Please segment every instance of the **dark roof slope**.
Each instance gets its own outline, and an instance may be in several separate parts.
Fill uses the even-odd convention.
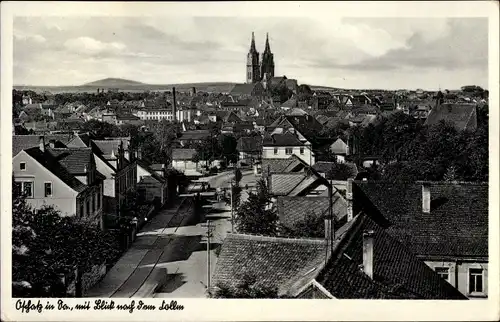
[[[210,131],[208,130],[193,130],[191,131],[187,131],[183,132],[180,138],[180,140],[202,140],[209,137],[210,135]]]
[[[39,146],[40,139],[40,135],[12,135],[12,156],[16,155],[22,150],[26,150],[26,149]],[[45,145],[48,145],[51,140],[56,140],[54,141],[59,142],[65,146],[74,136],[74,134],[54,134],[50,135],[44,135]]]
[[[93,160],[93,154],[91,148],[47,148],[46,151],[52,155],[69,173],[76,175],[80,175],[86,172],[86,169],[90,171],[90,166]]]
[[[84,191],[87,187],[82,182],[77,179],[62,166],[56,159],[53,155],[46,150],[43,152],[37,147],[33,147],[25,150],[25,152],[32,157],[39,163],[42,165],[54,175],[56,176],[75,191],[80,192]]]
[[[361,214],[355,218],[357,222],[346,235],[345,244],[339,245],[327,266],[322,271],[316,279],[323,286],[335,297],[341,299],[467,299],[460,292],[438,275],[422,261],[418,259],[401,243],[393,238],[389,234],[366,215]],[[373,279],[364,273],[360,267],[363,262],[363,235],[364,231],[373,231],[374,244],[373,267]]]
[[[329,197],[315,197],[295,196],[296,197],[281,196],[277,197],[277,209],[280,221],[284,225],[291,228],[298,222],[305,219],[307,215],[313,215],[318,217],[322,217],[328,215],[329,205]],[[335,190],[332,199],[332,208],[333,214],[336,218],[338,220],[342,219],[347,213],[347,202],[337,190]]]
[[[250,83],[248,84],[238,84],[234,85],[233,89],[231,90],[230,95],[251,95],[256,85],[257,84]]]
[[[289,281],[324,263],[326,251],[324,240],[294,239],[236,234],[228,234],[222,246],[213,278],[214,286],[220,283],[230,286],[238,285],[247,273],[253,274],[257,279],[257,285],[265,285],[278,288]]]
[[[488,257],[488,185],[477,183],[430,183],[431,201],[431,210],[429,214],[422,213],[422,184],[410,183],[355,182],[353,187],[355,204],[365,208],[377,211],[392,224],[388,229],[388,233],[409,246],[412,251],[418,255],[447,257],[473,256]]]
[[[261,167],[263,176],[267,176],[273,173],[294,172],[300,171],[309,165],[294,154],[292,154],[289,158],[285,159],[277,158],[266,158],[262,159],[262,163]]]
[[[275,146],[279,147],[296,146],[304,146],[304,145],[294,134],[288,132],[281,134],[282,133],[278,133],[271,135],[266,135],[264,136],[262,145],[265,146]]]
[[[473,129],[477,126],[476,113],[476,104],[460,104],[444,103],[444,104],[436,106],[432,109],[427,118],[425,122],[426,125],[433,125],[437,124],[442,120],[447,121],[453,123],[458,130],[464,130],[469,128]]]
[[[152,168],[150,164],[149,164],[143,160],[136,160],[138,166],[142,167],[144,169],[151,174],[148,176],[141,178],[141,180],[146,179],[144,182],[153,179],[161,183],[163,183],[167,180],[161,176]]]

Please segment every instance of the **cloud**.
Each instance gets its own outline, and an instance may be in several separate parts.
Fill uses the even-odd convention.
[[[401,18],[363,18],[253,17],[203,17],[170,16],[166,17],[53,17],[47,18],[27,17],[14,19],[14,83],[45,85],[63,85],[78,84],[104,77],[121,77],[150,83],[167,83],[215,81],[228,81],[243,82],[245,78],[246,55],[249,47],[251,32],[255,32],[257,51],[263,52],[266,32],[268,32],[276,66],[276,74],[296,78],[301,82],[324,85],[368,88],[381,85],[392,87],[409,86],[425,88],[425,84],[416,84],[428,76],[429,82],[449,82],[451,87],[466,79],[467,73],[471,78],[467,83],[487,84],[488,54],[487,20],[466,18],[454,19],[435,18],[429,19]]]
[[[17,32],[15,32],[14,35],[15,40],[19,41],[28,42],[32,42],[36,43],[41,44],[46,42],[46,38],[40,35],[36,34],[29,34],[19,31]]]
[[[441,29],[445,33],[434,33],[431,38],[423,27],[418,25],[407,39],[404,47],[392,49],[382,55],[351,64],[332,64],[326,67],[357,70],[361,69],[372,70],[392,70],[400,68],[429,69],[435,69],[458,70],[466,68],[480,68],[487,71],[488,63],[488,27],[486,19],[463,18],[446,20]]]
[[[127,47],[123,44],[118,42],[105,43],[90,37],[79,37],[77,38],[68,40],[64,43],[64,47],[71,52],[81,54],[92,55],[115,54],[119,54],[124,51]]]

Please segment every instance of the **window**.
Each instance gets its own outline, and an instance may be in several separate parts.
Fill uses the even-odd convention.
[[[293,150],[292,148],[286,148],[285,150],[285,154],[289,155],[292,154]]]
[[[278,148],[274,148],[274,153],[275,155],[278,154]]]
[[[22,182],[22,189],[23,193],[26,197],[27,198],[33,198],[33,182],[28,182],[24,181],[26,182]]]
[[[438,275],[442,278],[448,281],[449,281],[449,268],[447,267],[436,267],[435,270]]]
[[[45,182],[44,185],[44,191],[45,197],[51,197],[52,195],[52,183],[50,182]]]
[[[304,153],[304,149],[302,146],[300,149],[300,154],[303,155]]]
[[[26,169],[26,162],[20,162],[20,169],[21,171],[25,171]]]
[[[99,209],[101,206],[101,196],[99,191],[97,194],[97,208]]]
[[[469,293],[483,293],[483,269],[479,268],[470,268],[469,271]]]
[[[92,197],[92,209],[95,213],[96,209],[96,199],[94,194]]]
[[[90,215],[90,200],[87,200],[86,203],[87,215]]]
[[[80,206],[80,217],[83,217],[84,213],[84,206],[82,203]]]

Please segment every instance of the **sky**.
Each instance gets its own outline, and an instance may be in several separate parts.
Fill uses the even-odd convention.
[[[265,38],[268,31],[275,62],[275,75],[285,75],[298,80],[299,84],[321,85],[344,88],[411,89],[457,89],[464,85],[478,85],[488,89],[488,22],[486,18],[365,18],[255,17],[180,17],[176,16],[156,17],[31,17],[14,18],[14,40],[13,72],[15,85],[61,86],[78,85],[109,77],[123,78],[153,84],[165,84],[203,82],[244,82],[246,73],[246,56],[250,45],[251,33],[254,32],[258,52],[264,51]]]

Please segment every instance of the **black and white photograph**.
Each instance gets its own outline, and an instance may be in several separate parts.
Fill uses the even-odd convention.
[[[183,3],[184,8],[208,8],[212,14],[141,14],[124,4],[116,14],[80,13],[23,14],[18,10],[12,18],[11,87],[2,86],[2,96],[11,92],[11,138],[1,137],[12,142],[10,164],[1,163],[3,184],[12,190],[10,242],[1,248],[11,254],[10,280],[2,279],[2,289],[8,288],[12,298],[80,299],[79,304],[106,310],[117,299],[160,299],[153,303],[167,310],[194,310],[181,299],[228,299],[419,300],[488,301],[497,297],[498,287],[489,277],[499,272],[489,264],[491,225],[490,193],[493,170],[490,165],[491,139],[491,125],[498,132],[498,120],[490,119],[490,90],[497,92],[499,84],[491,83],[490,24],[489,16],[440,15],[416,16],[362,16],[339,12],[323,16],[312,11],[299,16],[256,14],[257,8],[265,12],[268,1],[249,5],[253,14],[244,15],[246,2],[235,3],[239,13],[217,15],[216,10],[226,10],[226,3]],[[154,3],[163,12],[174,11],[175,3]],[[3,106],[2,127],[10,126]],[[4,145],[2,159],[11,152]],[[2,191],[5,204],[10,196]],[[498,111],[498,100],[491,109]]]

